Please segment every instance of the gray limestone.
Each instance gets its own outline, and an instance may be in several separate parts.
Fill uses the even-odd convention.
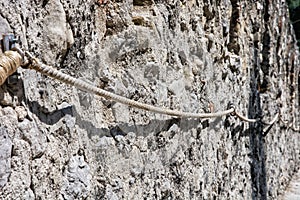
[[[41,1],[15,1],[1,0],[0,5],[0,33],[12,32],[19,36],[23,48],[28,50],[46,64],[52,65],[63,72],[99,87],[134,100],[158,106],[190,112],[214,112],[227,109],[228,103],[233,103],[238,111],[250,118],[260,118],[267,123],[280,111],[280,119],[269,129],[262,123],[246,123],[231,115],[213,119],[179,119],[132,108],[85,92],[51,79],[31,70],[19,69],[19,81],[13,84],[6,83],[0,87],[0,199],[277,199],[285,190],[295,170],[300,165],[300,134],[294,129],[299,125],[299,54],[292,28],[289,22],[287,5],[281,0],[256,2],[227,0],[213,1],[184,0],[166,1],[155,0],[67,1],[63,0]]]

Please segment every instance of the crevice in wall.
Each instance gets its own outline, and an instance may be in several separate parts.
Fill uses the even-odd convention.
[[[177,21],[177,20],[179,16],[178,7],[175,5],[171,4],[167,4],[166,6],[169,12],[168,17],[168,21],[169,29],[174,30],[176,29]]]
[[[239,33],[240,24],[239,20],[240,14],[239,15],[240,10],[239,8],[239,4],[238,0],[231,0],[232,9],[232,13],[230,19],[229,41],[228,46],[228,50],[238,55],[240,50],[240,47],[238,39]]]
[[[263,134],[263,126],[260,121],[253,124],[252,122],[249,126],[251,128],[249,129],[250,149],[251,153],[250,156],[251,161],[250,164],[252,192],[252,200],[259,199],[263,199],[263,200],[267,199],[267,183],[266,166],[265,162],[266,162],[265,142]],[[259,87],[260,74],[259,72],[261,63],[258,62],[259,58],[259,49],[258,42],[254,42],[253,56],[254,58],[254,64],[250,74],[250,84],[249,107],[248,111],[249,115],[248,117],[254,119],[261,118],[262,114],[262,109],[261,104],[260,93],[258,89]]]
[[[203,14],[206,18],[208,21],[213,19],[215,15],[215,12],[212,7],[210,3],[210,5],[208,5],[207,1],[203,7]]]
[[[263,17],[264,17],[264,25],[265,23],[264,30],[262,41],[263,46],[262,53],[263,59],[261,65],[261,69],[263,72],[263,81],[264,82],[260,83],[260,92],[263,93],[269,90],[269,86],[270,88],[269,71],[271,67],[270,64],[270,56],[271,58],[270,51],[270,46],[271,38],[269,29],[268,24],[270,16],[269,11],[269,1],[267,0],[265,2]]]
[[[33,193],[35,199],[36,196],[36,193],[35,188],[33,182],[34,182],[33,179],[33,174],[31,171],[30,182],[30,186],[29,187]]]
[[[152,0],[133,0],[133,6],[150,6],[154,3],[153,2]]]

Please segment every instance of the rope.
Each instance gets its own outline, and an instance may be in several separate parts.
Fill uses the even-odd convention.
[[[21,65],[25,68],[33,69],[45,75],[61,81],[65,83],[76,87],[84,91],[86,91],[117,102],[140,109],[162,114],[185,118],[211,118],[224,116],[230,114],[235,115],[242,120],[247,122],[254,123],[258,121],[257,119],[250,119],[238,113],[232,105],[227,110],[213,113],[199,113],[185,112],[158,107],[151,105],[135,101],[113,93],[109,92],[68,75],[61,72],[53,68],[42,63],[28,52],[25,52],[25,55],[29,58],[29,62],[24,56],[24,52],[20,49],[16,47],[15,51],[6,51],[3,56],[0,57],[0,85],[2,85],[7,77],[16,71],[17,67]],[[27,63],[22,63],[25,59]]]
[[[0,55],[0,86],[4,83],[7,77],[13,74],[22,63],[22,57],[18,52],[14,51],[7,51]]]
[[[32,62],[29,68],[33,69],[45,75],[49,76],[53,78],[61,81],[67,84],[72,85],[84,91],[90,92],[108,99],[137,108],[157,113],[186,118],[208,118],[219,117],[235,112],[234,107],[224,111],[213,113],[196,113],[184,112],[158,107],[143,103],[132,100],[119,95],[114,94],[97,87],[91,85],[83,81],[70,76],[40,62],[29,53],[26,51],[26,55],[30,58]]]
[[[254,123],[260,120],[256,119],[249,119],[246,117],[245,117],[237,112],[235,112],[235,115],[241,119],[242,120],[247,122]]]
[[[279,115],[279,112],[278,114],[277,112],[273,119],[269,122],[263,122],[263,124],[267,125],[271,125],[270,126],[274,124],[278,119]]]
[[[264,124],[269,126],[267,128],[266,126],[263,130],[264,135],[266,135],[272,127],[276,121],[277,121],[279,117],[279,113],[278,112],[270,122],[261,122]]]

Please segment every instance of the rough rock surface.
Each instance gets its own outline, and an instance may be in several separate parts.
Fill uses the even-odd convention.
[[[290,183],[286,190],[284,194],[279,197],[279,199],[286,200],[296,200],[300,199],[300,169],[297,174],[295,174],[290,182]]]
[[[260,122],[250,124],[231,116],[213,119],[178,119],[135,109],[84,92],[29,70],[19,69],[20,79],[16,82],[3,84],[0,89],[0,199],[216,199],[276,199],[284,190],[300,163],[300,136],[296,129],[299,124],[299,53],[296,47],[294,34],[288,18],[288,10],[284,1],[256,1],[220,0],[216,1],[180,0],[171,1],[149,0],[145,1],[135,0],[122,1],[118,0],[73,1],[55,0],[35,1],[31,0],[19,1],[1,0],[0,5],[0,33],[12,32],[19,36],[23,47],[31,52],[42,61],[59,69],[64,72],[107,90],[141,102],[192,112],[211,112],[225,110],[231,101],[239,111],[250,118],[262,118]],[[265,125],[277,112],[281,116],[271,128]]]

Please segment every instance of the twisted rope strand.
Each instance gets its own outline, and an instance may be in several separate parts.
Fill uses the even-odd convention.
[[[142,103],[120,96],[101,89],[91,85],[81,80],[74,78],[40,62],[35,58],[28,52],[24,52],[30,58],[31,62],[31,68],[53,78],[77,87],[82,90],[93,93],[108,99],[111,99],[117,102],[141,109],[162,114],[170,115],[179,117],[192,118],[205,118],[220,117],[229,114],[233,114],[242,120],[247,122],[254,123],[259,121],[259,119],[250,119],[244,116],[237,112],[233,106],[229,109],[224,111],[213,113],[196,113],[184,112],[163,108],[158,107],[147,104]],[[19,66],[23,64],[23,67],[29,64],[27,58],[24,64],[24,53],[20,48],[15,48],[14,51],[7,51],[3,54],[0,55],[0,86],[4,83],[7,77],[15,72]],[[274,117],[269,123],[263,121],[262,123],[271,127],[279,118],[284,124],[288,124],[279,117],[279,112]],[[299,131],[299,127],[295,127],[294,125],[290,125],[287,127],[295,131]]]
[[[15,48],[16,51],[7,51],[3,54],[0,55],[0,86],[4,83],[7,77],[15,72],[20,65],[23,65],[23,67],[30,65],[30,68],[40,72],[55,79],[57,79],[63,82],[76,87],[82,90],[96,94],[105,98],[137,108],[157,113],[180,117],[191,118],[207,118],[220,117],[229,114],[233,114],[242,120],[247,122],[254,123],[260,121],[259,119],[250,119],[244,116],[237,112],[233,106],[228,109],[224,111],[213,113],[197,113],[185,112],[163,108],[150,105],[139,102],[117,95],[101,89],[97,87],[91,85],[81,80],[74,78],[40,62],[35,58],[28,52],[25,52],[26,56],[30,58],[31,63],[28,63],[28,59],[24,58],[24,53],[20,48]],[[289,124],[283,120],[279,116],[278,112],[270,122],[261,122],[264,124],[270,126],[266,128],[265,127],[264,132],[268,131],[279,118],[284,124]],[[299,132],[299,127],[295,127],[295,125],[288,125],[288,129],[289,128],[296,132]]]
[[[53,78],[74,86],[84,91],[90,92],[108,99],[137,108],[157,113],[180,117],[189,118],[207,118],[220,117],[229,114],[235,114],[239,118],[244,121],[252,123],[259,121],[258,119],[250,119],[238,113],[233,106],[227,110],[214,113],[197,113],[185,112],[158,107],[143,103],[132,100],[109,92],[99,88],[91,85],[83,81],[70,76],[40,62],[28,52],[25,52],[26,56],[30,59],[31,63],[27,63],[28,59],[24,59],[24,52],[20,48],[16,48],[15,51],[8,51],[0,56],[0,85],[4,83],[5,79],[10,75],[15,72],[18,67],[23,63],[23,67],[29,66],[30,68],[35,70],[45,75],[49,76]],[[278,113],[273,120],[268,124],[272,125],[278,119]]]
[[[30,68],[35,70],[45,75],[49,76],[53,78],[61,81],[67,84],[72,85],[82,90],[93,93],[108,99],[137,108],[157,113],[163,114],[180,117],[191,118],[205,118],[220,117],[234,112],[233,108],[224,111],[213,113],[197,113],[183,112],[175,110],[167,109],[158,107],[143,103],[132,100],[109,92],[99,88],[91,85],[83,81],[70,76],[59,71],[51,67],[39,62],[37,59],[33,59],[34,62],[31,64]]]

